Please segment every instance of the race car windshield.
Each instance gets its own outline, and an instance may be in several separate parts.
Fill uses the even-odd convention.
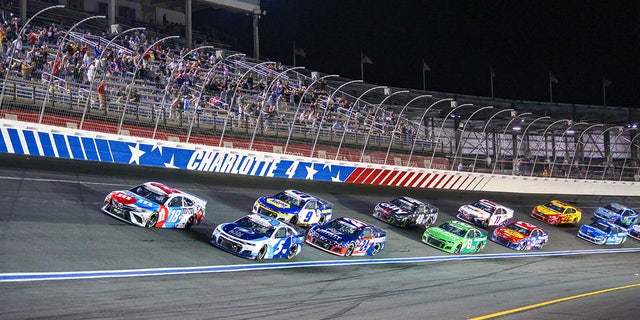
[[[157,193],[143,185],[140,185],[129,190],[132,192],[157,204],[163,204],[168,200],[169,196],[165,194]]]
[[[590,225],[592,226],[607,233],[608,233],[611,231],[611,227],[609,225],[602,223],[598,221],[594,222]]]
[[[397,198],[393,200],[392,199],[391,203],[408,211],[412,212],[416,210],[417,205],[416,205],[405,200],[400,198]]]
[[[269,237],[273,234],[274,230],[274,228],[273,227],[264,225],[257,222],[253,220],[249,217],[243,217],[236,221],[237,225],[243,228],[251,231],[258,234],[263,234]]]
[[[273,198],[275,198],[291,205],[297,207],[301,207],[302,204],[301,203],[300,199],[292,197],[284,192],[279,193]]]
[[[456,226],[448,223],[446,223],[442,225],[441,224],[440,228],[455,234],[461,237],[463,237],[465,236],[467,231]]]
[[[508,228],[517,232],[523,235],[528,236],[531,232],[530,230],[522,227],[514,223],[512,223],[508,225]]]
[[[623,209],[618,207],[613,206],[610,204],[606,206],[605,205],[605,209],[609,210],[616,213],[617,214],[621,214],[623,211]]]
[[[358,233],[358,229],[355,227],[343,221],[339,220],[331,220],[333,221],[329,222],[327,226],[331,229],[332,229],[340,233],[347,235],[356,236]]]
[[[563,207],[557,205],[551,202],[548,203],[544,205],[546,206],[546,207],[554,211],[562,213],[564,211]]]
[[[477,202],[472,205],[472,206],[480,209],[488,213],[494,213],[492,212],[496,209],[495,208],[485,204],[481,202]]]

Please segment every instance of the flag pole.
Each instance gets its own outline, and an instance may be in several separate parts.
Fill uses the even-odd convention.
[[[491,98],[494,98],[494,85],[493,80],[495,76],[494,72],[492,67],[490,67],[490,82]]]
[[[296,67],[296,49],[295,40],[293,43],[293,49],[292,47],[293,51],[292,51],[293,53],[293,67]]]
[[[549,75],[549,90],[550,98],[550,102],[553,102],[553,98],[552,83],[552,76],[550,72]]]
[[[360,56],[361,72],[361,80],[364,81],[363,64],[364,64],[363,57],[363,53],[361,49]]]
[[[426,91],[426,76],[425,63],[423,58],[422,60],[422,64],[421,69],[422,69],[423,87],[423,91]]]

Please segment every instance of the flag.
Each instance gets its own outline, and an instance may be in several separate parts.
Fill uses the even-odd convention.
[[[363,64],[367,63],[365,64],[373,64],[372,60],[367,57],[366,55],[362,54],[361,57],[361,63]]]
[[[495,78],[496,74],[495,75],[494,71],[492,67],[490,67],[490,76],[491,78]]]
[[[302,48],[294,47],[294,54],[297,55],[304,57],[306,57],[306,53]]]
[[[603,78],[603,86],[606,87],[610,86],[611,85],[611,81],[605,78]]]
[[[555,75],[550,72],[549,73],[549,81],[552,83],[556,84],[558,83],[558,79],[555,76]]]
[[[423,61],[422,62],[422,67],[423,71],[431,71],[430,67]]]

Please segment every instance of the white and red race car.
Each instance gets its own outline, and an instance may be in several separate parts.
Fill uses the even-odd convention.
[[[458,211],[457,218],[482,227],[501,226],[507,223],[513,218],[514,210],[511,209],[491,201],[484,199],[480,199],[472,204],[461,206]]]

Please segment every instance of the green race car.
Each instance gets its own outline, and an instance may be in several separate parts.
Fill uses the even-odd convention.
[[[486,245],[487,239],[487,233],[469,224],[454,220],[450,220],[437,227],[427,228],[423,234],[422,238],[422,242],[446,252],[453,253],[473,253],[478,252]]]

